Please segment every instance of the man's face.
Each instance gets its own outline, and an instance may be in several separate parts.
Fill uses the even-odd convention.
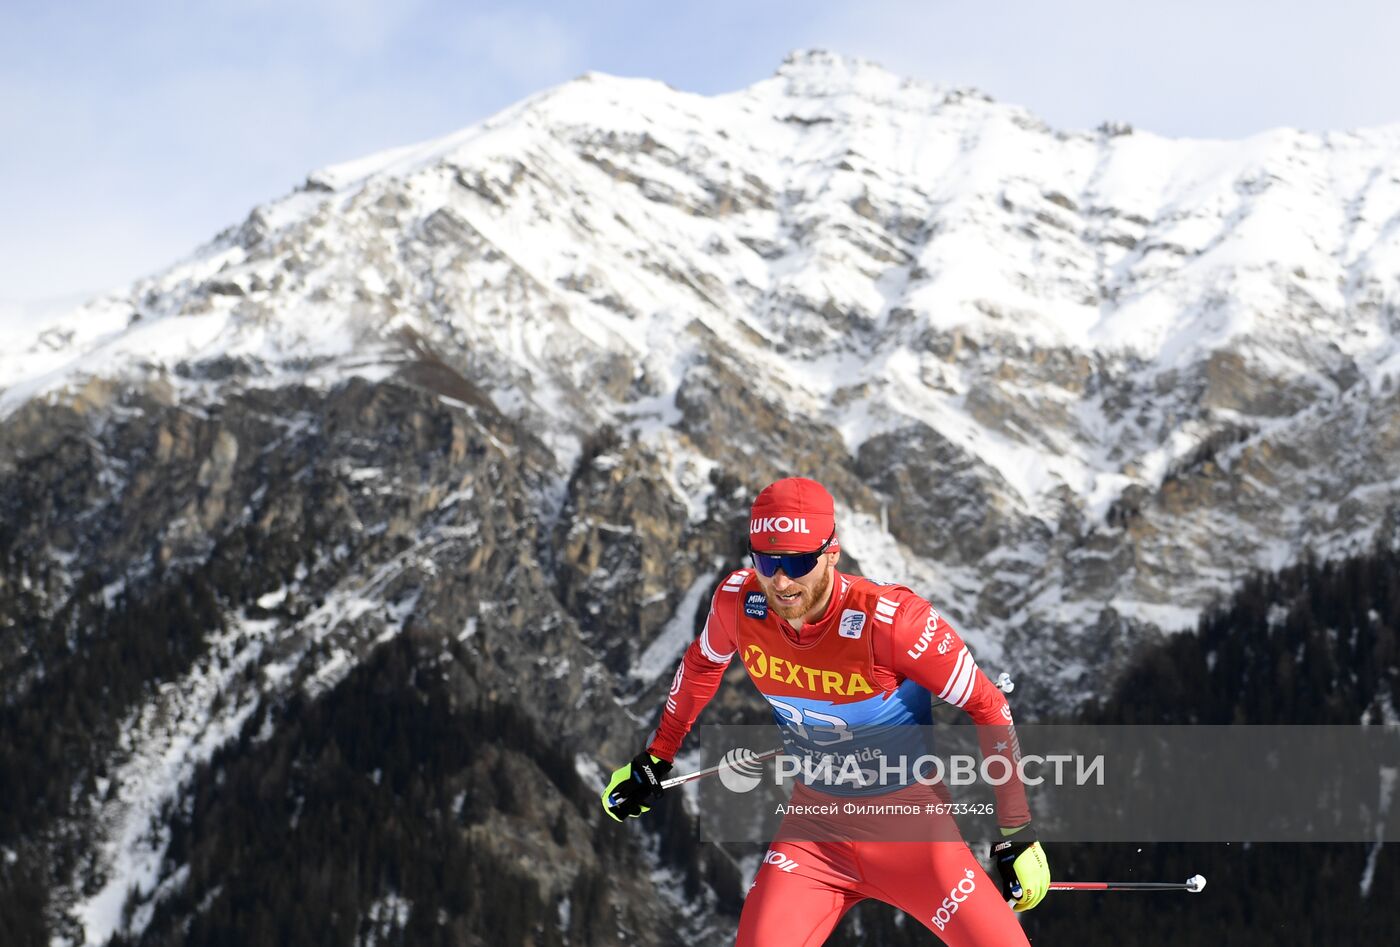
[[[837,553],[829,552],[822,555],[817,565],[807,574],[795,579],[788,576],[780,569],[771,577],[765,577],[760,573],[755,573],[770,606],[779,616],[789,621],[804,618],[820,604],[825,604],[824,600],[831,583],[831,573]]]

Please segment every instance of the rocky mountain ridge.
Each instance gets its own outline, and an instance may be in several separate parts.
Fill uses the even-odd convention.
[[[0,358],[0,624],[5,708],[37,728],[64,705],[46,686],[96,680],[87,628],[117,638],[126,614],[220,617],[132,659],[133,684],[72,722],[76,754],[52,747],[53,781],[35,789],[31,815],[67,820],[46,835],[14,826],[5,851],[58,866],[46,884],[68,940],[102,942],[175,888],[159,814],[197,767],[268,705],[333,691],[378,644],[406,635],[427,663],[452,653],[460,699],[512,700],[537,725],[575,746],[585,782],[632,753],[714,580],[742,558],[742,521],[753,489],[788,472],[820,477],[838,498],[843,547],[860,570],[909,582],[964,629],[984,665],[1018,675],[1020,712],[1066,705],[1099,689],[1141,642],[1183,625],[1251,569],[1359,548],[1395,525],[1400,451],[1400,127],[1318,136],[1283,130],[1236,142],[1171,141],[1121,127],[1067,134],[976,92],[914,83],[857,60],[808,51],[750,89],[710,98],[592,73],[451,137],[323,170],[164,273],[42,325],[6,326]],[[217,590],[213,600],[160,605],[176,579]],[[119,906],[132,885],[148,907],[123,920]],[[752,712],[728,693],[716,714]]]

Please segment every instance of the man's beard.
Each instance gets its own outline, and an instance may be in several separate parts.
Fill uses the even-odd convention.
[[[815,588],[809,590],[803,587],[798,600],[793,604],[783,604],[776,597],[777,593],[771,584],[764,590],[771,609],[782,618],[789,621],[802,618],[823,598],[831,584],[831,569],[827,568],[822,578]]]

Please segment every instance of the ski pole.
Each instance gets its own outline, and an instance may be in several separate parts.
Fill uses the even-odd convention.
[[[758,753],[741,748],[727,752],[718,764],[708,768],[666,779],[661,782],[661,788],[666,789],[718,773],[725,769],[741,771],[745,768],[759,764],[781,754],[784,748],[782,746]]]
[[[1196,874],[1183,883],[1163,882],[1051,882],[1049,889],[1053,891],[1185,891],[1197,894],[1205,888],[1206,880],[1204,876]]]

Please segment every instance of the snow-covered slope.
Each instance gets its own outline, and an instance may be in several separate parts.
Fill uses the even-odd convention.
[[[1238,142],[1170,140],[1121,128],[1065,133],[978,93],[909,82],[867,63],[814,52],[792,55],[775,76],[739,93],[706,99],[651,82],[589,74],[452,137],[326,169],[170,271],[80,310],[0,355],[1,411],[85,374],[188,375],[205,391],[198,363],[236,365],[228,384],[257,385],[393,370],[411,334],[457,364],[506,411],[539,426],[566,461],[581,435],[604,423],[644,432],[666,457],[679,495],[693,497],[711,466],[740,463],[756,432],[726,431],[728,457],[706,451],[683,421],[685,394],[713,361],[728,369],[779,428],[785,416],[810,418],[840,433],[825,449],[857,458],[881,435],[941,444],[938,460],[964,467],[1013,536],[971,543],[958,536],[920,542],[900,516],[891,525],[912,559],[928,560],[926,574],[974,597],[987,582],[986,560],[1032,541],[1018,523],[1037,521],[1057,533],[1071,515],[1082,535],[1111,531],[1131,512],[1207,454],[1220,472],[1269,443],[1309,448],[1316,433],[1350,422],[1367,431],[1400,371],[1400,127],[1316,136],[1283,129]],[[1219,496],[1174,513],[1171,532],[1134,541],[1134,568],[1076,594],[1035,548],[1022,549],[1016,573],[1044,576],[1001,613],[1039,622],[1092,618],[1103,604],[1168,625],[1186,622],[1232,570],[1286,560],[1305,545],[1342,543],[1367,530],[1367,517],[1318,510],[1303,484],[1277,490],[1275,515],[1242,531]],[[1333,508],[1389,492],[1383,470],[1340,471],[1322,454],[1301,466],[1322,471]],[[1206,539],[1224,532],[1237,548],[1208,568]],[[877,495],[846,499],[871,516],[890,503]],[[1139,566],[1167,570],[1171,582],[1130,575]],[[1184,550],[1193,562],[1184,576],[1167,561]],[[1209,484],[1216,492],[1246,489],[1248,481]],[[955,509],[920,524],[958,523]]]

